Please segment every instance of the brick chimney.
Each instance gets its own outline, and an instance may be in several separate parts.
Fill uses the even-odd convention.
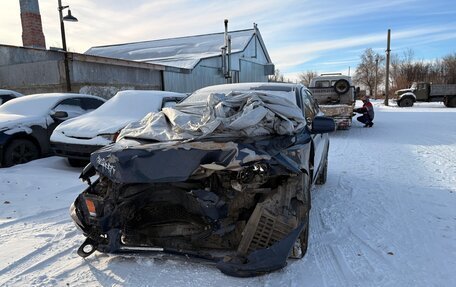
[[[38,0],[20,0],[21,19],[22,27],[22,34],[23,46],[28,47],[42,48],[44,49],[46,48],[45,39],[43,32],[40,12],[39,7]]]

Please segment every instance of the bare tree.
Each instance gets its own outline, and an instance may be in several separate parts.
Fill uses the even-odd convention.
[[[441,62],[443,78],[444,78],[444,82],[448,84],[456,84],[456,53],[453,53],[453,54],[445,56]]]
[[[437,59],[433,61],[414,60],[414,51],[408,48],[401,56],[393,54],[391,66],[391,80],[393,84],[393,90],[410,87],[413,82],[426,82],[439,83],[456,84],[456,53],[445,56],[441,59]]]
[[[274,75],[269,76],[268,79],[269,82],[284,82],[284,77],[282,73],[281,73],[279,69],[275,69]]]
[[[384,66],[383,64],[385,57],[374,52],[371,48],[367,48],[361,56],[361,63],[357,66],[355,74],[353,78],[356,84],[364,87],[369,90],[369,93],[372,97],[374,89],[375,91],[376,89],[375,85],[380,86],[384,81]],[[376,59],[378,63],[377,80],[376,78]]]
[[[300,84],[301,83],[305,85],[305,86],[309,86],[310,84],[311,79],[318,76],[318,73],[315,71],[308,70],[305,72],[301,72],[298,76]]]

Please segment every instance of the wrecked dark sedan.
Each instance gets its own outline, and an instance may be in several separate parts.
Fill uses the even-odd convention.
[[[77,251],[83,258],[96,251],[109,253],[138,252],[159,252],[196,258],[212,262],[225,274],[242,277],[261,275],[284,267],[288,258],[302,258],[307,250],[309,231],[310,191],[312,184],[322,184],[326,181],[329,143],[328,133],[335,129],[334,120],[323,117],[307,88],[296,84],[247,83],[207,87],[197,91],[174,107],[150,114],[138,122],[132,123],[121,131],[117,142],[92,153],[91,162],[80,175],[89,185],[78,197],[70,209],[73,220],[87,238]]]

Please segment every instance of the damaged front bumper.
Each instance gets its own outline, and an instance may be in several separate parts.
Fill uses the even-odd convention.
[[[242,143],[228,142],[221,143],[213,142],[185,143],[177,146],[160,147],[146,146],[141,150],[135,149],[116,150],[111,147],[95,152],[90,165],[84,169],[81,178],[89,182],[89,187],[79,195],[69,211],[74,222],[87,238],[78,251],[79,256],[85,257],[96,251],[108,253],[141,252],[159,252],[196,258],[212,262],[225,274],[241,277],[261,275],[284,267],[287,263],[287,257],[300,258],[306,253],[310,204],[310,171],[308,166],[310,150],[310,138],[302,136]],[[91,184],[90,179],[97,171],[101,177]]]

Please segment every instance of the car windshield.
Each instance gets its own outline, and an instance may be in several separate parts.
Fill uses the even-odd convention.
[[[13,99],[0,106],[0,113],[5,114],[9,114],[28,115],[26,116],[35,115],[44,115],[48,114],[53,107],[58,103],[61,98],[53,96],[48,96],[44,95],[31,95]]]
[[[114,116],[135,117],[141,116],[141,117],[150,112],[156,112],[161,109],[164,96],[165,97],[183,97],[183,94],[173,93],[166,93],[162,92],[160,93],[148,91],[122,91],[124,92],[119,92],[96,110],[90,114],[92,115],[103,116]]]

